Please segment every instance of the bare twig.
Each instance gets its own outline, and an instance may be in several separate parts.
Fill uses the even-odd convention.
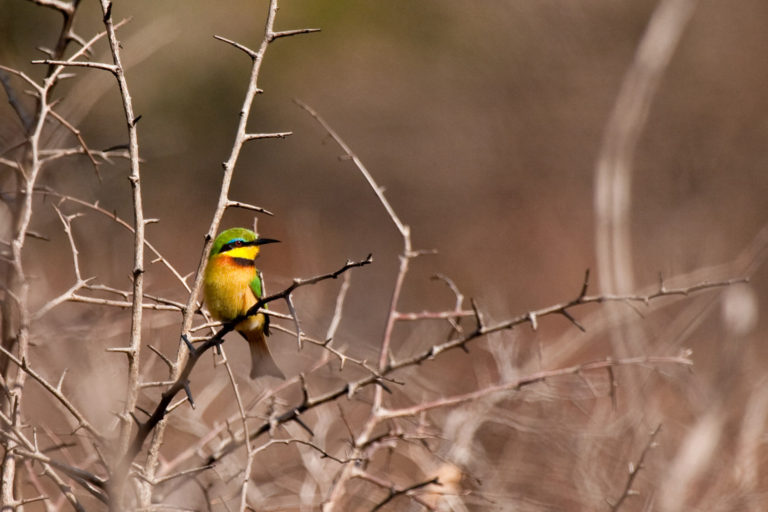
[[[108,71],[117,77],[118,74],[118,67],[113,64],[108,64],[99,62],[68,60],[46,59],[32,60],[32,64],[45,64],[50,66],[67,67],[80,67],[96,69]]]
[[[0,83],[2,84],[7,96],[9,104],[11,105],[25,130],[28,131],[32,126],[34,120],[30,114],[19,100],[18,96],[12,86],[7,71],[3,69],[0,69]]]
[[[120,226],[127,230],[135,236],[135,231],[134,227],[120,217],[114,212],[108,210],[100,206],[98,202],[94,203],[88,202],[70,195],[62,194],[47,188],[38,190],[38,192],[44,195],[48,195],[59,198],[61,202],[71,202],[89,209],[109,218]],[[153,258],[153,262],[161,262],[184,287],[188,292],[190,289],[185,279],[171,263],[160,253],[158,249],[145,238],[144,243],[151,253]]]
[[[49,393],[74,417],[77,422],[75,430],[84,429],[90,433],[96,440],[103,441],[103,437],[68,398],[64,394],[61,387],[62,383],[61,379],[55,386],[30,367],[26,360],[20,360],[4,348],[0,346],[0,351],[15,364],[36,381]]]
[[[337,296],[333,315],[326,334],[326,345],[329,346],[335,336],[341,321],[343,307],[350,284],[351,278],[351,273],[345,273]],[[342,362],[342,368],[343,366],[343,360]]]
[[[484,387],[476,391],[423,403],[409,407],[391,410],[383,408],[376,413],[382,420],[413,416],[433,409],[454,406],[484,397],[488,395],[500,392],[520,389],[524,387],[556,377],[578,374],[588,371],[600,370],[622,366],[637,366],[667,364],[686,366],[693,366],[693,361],[689,359],[688,354],[686,353],[679,356],[650,356],[620,359],[609,359],[580,364],[562,368],[537,372],[521,377],[510,382]]]
[[[435,508],[415,495],[413,491],[432,485],[441,485],[437,477],[405,487],[399,487],[367,472],[356,468],[352,472],[352,477],[364,480],[372,483],[388,491],[388,495],[371,509],[371,512],[379,510],[392,500],[400,496],[406,496],[418,503],[427,510],[435,510]]]
[[[191,327],[193,306],[202,284],[204,266],[214,238],[218,231],[221,220],[225,210],[230,203],[229,192],[235,167],[244,143],[249,140],[249,133],[247,127],[254,98],[261,91],[258,86],[259,75],[262,63],[268,47],[275,36],[274,26],[278,7],[277,0],[270,0],[264,32],[264,36],[258,50],[254,51],[247,48],[243,45],[219,36],[214,36],[218,39],[226,42],[245,52],[253,61],[247,89],[240,111],[239,121],[229,157],[223,164],[224,171],[218,201],[207,233],[191,290],[182,327],[182,334],[188,334]],[[180,358],[185,349],[180,345]]]
[[[261,207],[238,201],[228,200],[226,204],[227,207],[238,208],[254,211],[268,215],[274,215],[273,213]]]
[[[629,463],[629,470],[628,477],[621,495],[615,502],[611,504],[611,511],[614,512],[618,510],[627,498],[636,493],[632,489],[633,484],[639,471],[643,468],[643,464],[646,456],[650,449],[654,447],[656,438],[661,429],[661,424],[659,424],[651,433],[648,441],[642,451],[636,463]]]
[[[573,324],[581,330],[585,328],[576,323],[568,311],[574,307],[589,304],[598,304],[608,302],[631,303],[640,303],[647,304],[652,301],[663,297],[678,296],[686,296],[701,291],[720,288],[748,281],[742,278],[715,282],[703,282],[687,287],[660,289],[655,292],[645,295],[611,295],[579,296],[572,300],[526,313],[495,324],[484,326],[476,331],[434,346],[423,352],[391,364],[389,369],[393,370],[419,363],[436,356],[442,352],[464,346],[470,341],[478,337],[508,329],[529,322],[533,322],[532,318],[540,318],[552,315],[566,315]]]
[[[234,374],[230,365],[223,346],[220,346],[229,381],[231,387],[235,398],[242,427],[244,434],[246,453],[246,465],[242,472],[243,476],[240,489],[240,512],[246,512],[248,491],[247,490],[251,477],[251,471],[255,454],[252,448],[250,440],[248,437],[249,430],[246,413],[241,396]]]
[[[245,141],[265,139],[280,138],[285,138],[293,134],[290,132],[276,132],[274,133],[250,133],[245,135]]]
[[[50,114],[71,132],[75,135],[83,150],[93,165],[97,177],[100,181],[101,179],[98,166],[99,164],[91,151],[88,147],[79,129],[78,129],[70,123],[63,117],[51,109]]]
[[[118,441],[118,452],[123,452],[127,449],[133,424],[132,414],[135,408],[140,386],[140,358],[144,289],[144,267],[145,229],[142,194],[140,183],[140,165],[137,122],[138,118],[134,111],[133,103],[125,75],[125,69],[122,62],[122,50],[116,34],[117,25],[113,22],[111,14],[112,6],[111,0],[101,0],[102,12],[113,63],[109,64],[77,61],[73,58],[66,61],[49,60],[45,63],[63,66],[76,66],[93,67],[109,71],[115,76],[121,98],[128,131],[130,163],[130,180],[132,191],[134,225],[133,266],[132,273],[133,285],[129,350],[125,351],[128,361],[128,371],[127,394],[121,415],[121,429]],[[110,508],[116,510],[122,508],[123,474],[117,477],[110,480]]]

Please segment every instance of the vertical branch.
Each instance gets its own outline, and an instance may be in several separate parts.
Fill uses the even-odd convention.
[[[634,287],[629,222],[631,194],[632,163],[639,137],[645,124],[650,106],[663,74],[669,63],[696,5],[696,0],[662,0],[653,13],[630,67],[625,76],[605,130],[595,172],[595,210],[597,230],[598,275],[605,293],[626,293]]]
[[[129,362],[128,375],[127,394],[121,417],[121,429],[119,439],[119,452],[124,452],[129,442],[132,424],[131,414],[135,407],[139,390],[139,371],[144,290],[144,252],[145,224],[142,195],[140,183],[140,167],[137,122],[139,118],[135,115],[122,61],[120,45],[111,16],[112,4],[111,0],[101,0],[104,22],[115,68],[115,73],[123,105],[129,136],[130,173],[129,180],[131,184],[134,216],[134,242],[133,251],[134,257],[132,274],[133,282],[130,335],[129,345],[125,351]]]
[[[40,87],[39,92],[39,108],[34,126],[29,138],[29,149],[27,153],[29,164],[25,172],[20,172],[18,191],[20,198],[20,207],[14,219],[13,236],[10,245],[11,250],[10,277],[3,309],[4,346],[10,351],[15,343],[18,347],[18,358],[23,361],[28,358],[29,336],[29,313],[28,304],[29,286],[24,269],[22,259],[25,238],[32,214],[32,206],[33,190],[41,169],[40,152],[40,137],[50,107],[47,101],[47,91]],[[11,367],[6,365],[3,372],[8,388],[8,397],[3,408],[5,413],[10,419],[12,429],[20,427],[23,390],[27,374],[20,369],[16,369],[15,378],[11,378]],[[8,440],[2,464],[2,479],[0,483],[0,500],[5,504],[14,504],[18,501],[15,494],[17,460],[14,451],[16,444],[13,440]],[[4,357],[4,364],[8,365],[8,360]]]
[[[124,406],[120,416],[121,422],[118,440],[117,453],[125,453],[129,446],[133,424],[133,414],[139,394],[141,335],[143,313],[144,285],[144,262],[145,224],[142,194],[140,182],[140,166],[137,124],[140,117],[135,115],[122,61],[120,43],[116,35],[116,28],[112,18],[112,2],[108,0],[100,0],[103,18],[114,65],[113,73],[117,81],[123,106],[129,137],[129,145],[130,169],[129,180],[131,184],[134,219],[133,267],[132,272],[133,283],[129,345],[123,349],[128,359],[128,379]],[[124,485],[127,472],[123,474],[117,469],[117,478],[111,482],[111,499],[109,505],[112,510],[120,510],[122,506]]]
[[[220,347],[224,356],[224,362],[229,380],[232,387],[238,409],[239,416],[243,426],[243,438],[245,442],[246,454],[246,464],[243,470],[243,478],[240,490],[240,502],[238,510],[244,512],[248,509],[247,503],[248,487],[253,464],[254,454],[252,448],[246,413],[236,380],[230,364],[223,347]]]
[[[601,287],[605,293],[626,293],[635,287],[630,224],[632,168],[636,147],[646,121],[651,104],[663,75],[679,42],[696,5],[697,0],[662,0],[654,11],[637,49],[632,63],[624,78],[605,131],[595,170],[595,209],[597,270]],[[620,358],[630,355],[624,330],[620,327],[614,331],[613,342],[614,349]],[[616,309],[610,306],[607,311],[617,325],[621,323]],[[639,347],[641,339],[633,344]]]

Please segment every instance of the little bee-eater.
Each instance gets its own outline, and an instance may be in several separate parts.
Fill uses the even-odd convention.
[[[223,322],[231,321],[244,314],[263,296],[263,286],[260,273],[255,265],[255,260],[259,254],[261,245],[277,242],[277,240],[262,238],[252,231],[244,228],[230,228],[219,234],[214,241],[207,263],[204,278],[204,296],[208,309],[214,318]],[[266,315],[259,313],[247,317],[236,325],[235,329],[248,341],[251,357],[251,367],[250,378],[267,375],[285,378],[275,363],[269,351],[265,336],[269,334],[269,319]]]

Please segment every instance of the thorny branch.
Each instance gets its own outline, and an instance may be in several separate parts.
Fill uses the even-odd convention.
[[[592,303],[634,301],[647,303],[663,297],[676,296],[687,296],[693,293],[719,287],[723,287],[743,280],[730,280],[721,282],[701,283],[685,288],[660,289],[653,293],[646,295],[610,296],[592,296],[582,295],[584,288],[575,299],[520,315],[516,317],[490,326],[485,326],[441,344],[434,345],[413,356],[388,364],[380,377],[372,374],[352,382],[348,382],[336,389],[316,397],[305,396],[301,403],[251,431],[251,437],[255,438],[269,431],[272,426],[296,420],[305,412],[344,396],[353,396],[360,390],[373,384],[381,384],[381,378],[390,376],[393,372],[424,363],[449,350],[461,347],[478,338],[530,322],[532,318],[537,318],[557,314],[563,309]],[[585,370],[607,368],[619,365],[630,365],[662,363],[670,363],[688,365],[692,362],[686,357],[672,358],[663,356],[655,359],[637,358],[609,361],[601,361],[560,369],[551,370],[531,377],[535,381]],[[233,440],[216,451],[207,459],[207,463],[214,463],[241,445],[242,441]],[[525,386],[528,380],[520,379]]]
[[[145,244],[145,222],[142,192],[140,181],[140,165],[137,123],[138,117],[134,111],[133,102],[125,75],[125,69],[122,62],[122,50],[116,34],[116,27],[112,18],[112,0],[100,0],[113,62],[113,70],[120,94],[129,136],[130,173],[129,180],[132,192],[134,241],[133,248],[133,266],[132,273],[133,283],[130,332],[129,344],[125,353],[128,359],[128,371],[127,394],[121,417],[122,422],[118,445],[121,453],[128,445],[133,423],[131,415],[135,408],[140,388],[140,356],[143,312],[145,260],[144,254]],[[115,492],[112,497],[115,501],[109,505],[120,508],[120,492]],[[119,481],[118,488],[123,484]]]
[[[667,289],[662,282],[655,292],[645,295],[586,295],[586,286],[582,286],[581,294],[572,300],[529,312],[492,325],[486,325],[480,316],[476,313],[477,326],[473,332],[434,346],[424,352],[411,357],[391,364],[389,369],[397,369],[424,361],[433,358],[440,353],[450,349],[465,347],[468,342],[481,336],[509,329],[528,322],[536,330],[540,318],[553,315],[561,315],[565,317],[575,326],[581,330],[585,330],[571,314],[570,310],[578,306],[610,302],[627,303],[642,303],[647,305],[652,301],[663,297],[686,296],[696,292],[748,282],[747,278],[740,278],[721,281],[699,283],[688,287],[672,288]],[[585,283],[589,280],[587,276]]]

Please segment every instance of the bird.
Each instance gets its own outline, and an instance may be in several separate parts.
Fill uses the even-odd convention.
[[[214,319],[224,322],[229,322],[245,314],[263,296],[264,288],[261,274],[255,265],[255,260],[258,256],[262,245],[279,242],[273,239],[259,237],[255,232],[248,229],[235,227],[224,230],[215,239],[209,254],[204,275],[204,302]],[[259,376],[270,375],[280,378],[285,377],[272,357],[265,338],[269,333],[269,316],[258,312],[240,321],[234,329],[247,340],[250,349],[251,363],[250,378],[254,379]]]

